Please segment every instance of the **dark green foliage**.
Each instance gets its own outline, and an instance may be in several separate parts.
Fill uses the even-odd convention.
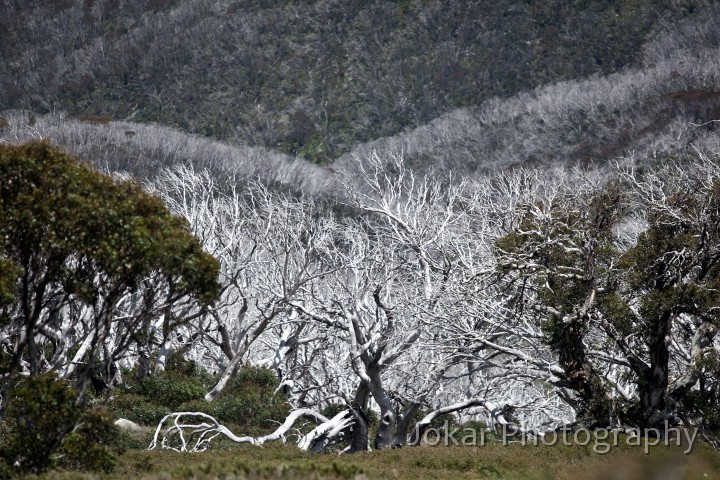
[[[252,367],[243,367],[235,379],[229,382],[223,391],[209,406],[209,413],[221,421],[235,424],[242,428],[265,429],[273,430],[277,426],[277,422],[283,422],[291,409],[280,392],[274,393],[279,384],[277,376],[270,370]]]
[[[75,429],[63,440],[60,450],[59,466],[76,470],[86,470],[108,472],[112,471],[117,462],[113,453],[120,438],[119,430],[113,423],[112,415],[103,410],[96,409],[86,411]]]
[[[3,146],[0,150],[0,207],[4,214],[0,219],[3,253],[17,262],[18,267],[28,269],[32,260],[45,254],[50,271],[48,280],[62,282],[69,291],[92,301],[98,293],[91,281],[95,272],[108,272],[119,285],[136,286],[138,278],[157,268],[178,276],[181,285],[210,300],[216,291],[217,262],[203,252],[198,242],[194,240],[182,219],[171,216],[161,201],[145,193],[139,184],[132,182],[118,183],[45,143],[33,143],[22,146]],[[87,261],[72,272],[63,262],[67,257],[76,254]]]
[[[0,307],[10,304],[15,296],[15,282],[18,272],[12,262],[8,260],[0,258]]]
[[[209,376],[202,369],[198,367],[196,363],[183,357],[182,352],[176,350],[171,352],[167,359],[165,371],[170,372],[174,372],[181,375],[190,376],[198,376],[204,380],[209,382]]]
[[[121,430],[118,435],[116,443],[119,452],[123,454],[130,450],[145,450],[151,442],[154,429],[146,432],[130,432]]]
[[[717,435],[720,430],[720,392],[717,385],[709,389],[703,388],[687,392],[680,400],[680,408],[689,415],[695,418],[702,418],[702,426]],[[716,370],[715,375],[719,374]]]
[[[0,455],[5,461],[4,466],[0,465],[0,479],[4,468],[9,473],[13,471],[21,473],[38,473],[53,467],[110,472],[116,463],[115,453],[119,435],[111,415],[102,410],[94,409],[83,411],[83,406],[77,403],[75,391],[65,382],[57,380],[52,373],[20,379],[8,393],[10,399],[6,414],[6,432],[0,450]]]
[[[275,389],[280,384],[277,375],[272,371],[267,369],[249,366],[242,368],[233,381],[229,383],[224,391],[228,393],[234,392],[239,393],[249,388],[252,389],[264,390]]]
[[[557,384],[578,392],[578,416],[594,426],[605,426],[609,420],[611,407],[608,388],[602,375],[591,362],[583,340],[590,330],[589,308],[605,303],[609,308],[622,309],[611,299],[602,298],[612,290],[607,286],[614,281],[612,269],[618,255],[614,243],[613,230],[626,208],[626,193],[620,185],[611,182],[599,190],[582,194],[570,191],[552,201],[527,205],[514,231],[499,240],[496,244],[499,254],[506,259],[501,262],[503,274],[517,275],[518,285],[522,282],[534,291],[531,302],[538,306],[537,315],[546,343],[557,357],[558,364],[564,369],[564,378]],[[522,300],[527,291],[523,288],[518,291],[518,299]],[[589,309],[582,314],[583,307]]]
[[[616,293],[609,293],[605,295],[601,295],[598,299],[598,309],[612,324],[620,336],[626,337],[632,334],[637,321],[636,315],[622,298]]]
[[[469,432],[473,430],[478,442],[482,439],[487,442],[491,442],[496,440],[503,434],[498,431],[490,431],[487,424],[483,421],[477,420],[470,420],[458,425],[457,427],[462,434],[472,434]],[[510,433],[510,428],[506,430]]]
[[[209,405],[203,399],[204,395],[212,385],[212,378],[203,370],[197,367],[194,362],[184,359],[180,352],[174,352],[169,355],[166,366],[164,371],[155,372],[145,378],[136,378],[136,372],[132,371],[126,373],[127,382],[116,391],[108,405],[113,414],[118,417],[127,419],[142,425],[155,426],[166,415],[174,411],[185,410],[188,403],[197,402],[201,405]]]
[[[277,376],[270,370],[251,367],[243,367],[237,377],[230,381],[222,392],[214,401],[209,403],[204,400],[204,395],[213,385],[214,379],[192,362],[185,360],[178,354],[172,354],[169,359],[167,369],[145,378],[131,381],[119,389],[108,405],[114,416],[125,418],[143,425],[154,426],[168,413],[180,411],[197,411],[211,415],[222,423],[230,424],[235,428],[256,431],[272,430],[287,417],[290,409],[283,396],[275,391],[279,383]]]
[[[321,414],[328,418],[331,418],[343,411],[349,409],[346,405],[339,403],[331,403],[320,411]],[[377,416],[376,414],[375,420],[377,420]]]
[[[107,406],[114,416],[130,420],[141,425],[152,426],[156,425],[161,419],[172,411],[167,406],[156,404],[150,398],[140,394],[132,393],[124,393],[128,390],[120,389],[115,392]]]
[[[12,422],[11,431],[2,447],[2,456],[16,471],[37,473],[45,470],[53,464],[53,455],[59,450],[64,439],[72,431],[82,414],[81,408],[77,406],[75,393],[66,383],[59,381],[51,374],[20,379],[8,393],[10,399],[5,417]]]
[[[29,332],[26,342],[19,342],[11,356],[10,371],[17,371],[23,356],[30,364],[31,374],[39,373],[38,350],[35,337],[56,312],[48,311],[48,306],[60,302],[94,304],[94,320],[100,329],[115,319],[107,311],[123,296],[144,286],[153,285],[149,278],[155,275],[155,284],[166,285],[165,292],[172,291],[172,303],[187,299],[199,299],[200,303],[211,303],[218,291],[218,262],[204,251],[184,220],[171,214],[160,199],[148,194],[134,181],[118,182],[46,143],[36,142],[18,146],[0,145],[0,299],[6,302],[0,309],[6,318],[15,310],[12,328]],[[144,328],[158,306],[152,299],[161,304],[162,286],[157,288],[127,319],[123,328],[140,331]],[[14,275],[16,284],[14,301],[8,302],[9,278]],[[128,344],[116,345],[116,354],[121,355]],[[97,353],[98,344],[92,344],[90,358]],[[168,322],[165,328],[171,329],[175,322]]]
[[[572,193],[555,200],[552,206],[541,204],[528,206],[528,214],[519,219],[517,229],[497,242],[498,251],[505,257],[503,275],[514,275],[533,288],[532,302],[549,346],[566,375],[558,384],[578,393],[578,418],[600,425],[613,415],[618,415],[619,422],[655,427],[669,411],[681,418],[704,418],[710,426],[717,422],[717,352],[712,343],[718,327],[717,310],[720,282],[720,183],[716,179],[716,166],[705,165],[696,172],[670,166],[663,174],[644,183],[641,179],[628,180],[628,185],[610,184],[586,197]],[[614,386],[598,369],[602,362],[589,353],[585,345],[586,336],[591,332],[606,337],[605,348],[625,355],[628,365],[619,380],[636,383],[637,398],[617,403],[610,410],[608,399]],[[616,238],[614,227],[635,221],[624,197],[642,198],[640,207],[647,212],[647,227],[623,249],[617,246],[629,240]],[[675,360],[676,351],[669,344],[668,338],[675,335],[689,348],[689,360]]]
[[[181,404],[195,400],[202,399],[206,392],[206,385],[198,375],[185,375],[179,372],[171,371],[166,371],[142,379],[137,385],[139,393],[145,398],[150,400],[155,404],[161,405],[175,411]]]
[[[720,182],[689,176],[684,183],[672,190],[668,189],[666,205],[651,212],[649,216],[650,226],[638,239],[637,244],[624,255],[620,264],[627,275],[630,291],[639,298],[639,316],[633,327],[642,337],[649,354],[648,369],[636,369],[642,403],[641,422],[648,422],[654,412],[678,404],[694,416],[706,418],[709,424],[716,424],[718,416],[714,413],[718,401],[717,386],[717,351],[708,344],[719,324],[715,311],[720,300],[720,255],[716,249],[720,239]],[[695,350],[682,382],[675,386],[670,383],[670,354],[666,339],[681,314],[696,320],[681,330],[685,342],[689,342],[694,334]]]
[[[11,307],[16,294],[16,282],[19,271],[11,261],[0,257],[0,327],[3,327],[11,322],[11,313],[7,310]],[[9,365],[4,365],[4,355],[0,351],[0,371],[8,371]]]

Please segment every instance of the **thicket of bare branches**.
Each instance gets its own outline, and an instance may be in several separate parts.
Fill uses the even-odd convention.
[[[347,205],[356,215],[342,217],[311,201],[272,194],[258,185],[240,192],[217,187],[209,175],[184,168],[167,171],[153,186],[177,212],[185,215],[213,253],[221,260],[226,288],[223,299],[185,351],[199,362],[231,374],[245,363],[273,367],[281,378],[283,392],[294,408],[316,410],[338,402],[347,409],[346,424],[334,434],[348,441],[347,452],[417,443],[432,418],[450,412],[465,418],[480,417],[492,426],[515,421],[528,431],[542,431],[573,422],[605,427],[662,426],[665,421],[709,424],[717,401],[718,327],[714,288],[718,267],[716,208],[720,172],[714,160],[701,155],[691,164],[642,175],[628,168],[602,175],[575,170],[562,175],[520,170],[466,183],[413,174],[399,158],[373,155],[361,169],[365,187],[356,191],[348,184]],[[379,412],[375,438],[368,438],[367,407]],[[207,396],[211,401],[223,380]]]
[[[217,435],[256,444],[284,438],[296,419],[338,403],[344,414],[332,419],[314,417],[322,425],[299,443],[306,449],[321,449],[340,440],[347,440],[347,452],[415,444],[431,421],[442,413],[483,420],[490,426],[514,422],[527,431],[545,431],[574,421],[602,427],[657,426],[666,421],[713,425],[718,400],[718,316],[720,171],[714,158],[698,153],[693,162],[642,174],[627,166],[606,174],[576,170],[548,173],[523,169],[467,180],[415,174],[399,156],[373,154],[358,166],[359,182],[345,182],[340,205],[317,201],[187,165],[164,169],[145,186],[185,220],[207,250],[220,261],[222,293],[208,309],[193,313],[159,312],[132,347],[110,360],[145,371],[162,369],[173,351],[218,374],[205,399],[213,402],[231,378],[248,365],[270,368],[280,377],[280,389],[294,410],[282,431],[262,439],[237,436],[211,418],[199,419],[192,411],[175,414],[161,444],[184,450],[201,449]],[[74,322],[75,335],[64,343],[79,347],[75,355],[42,360],[38,368],[68,377],[84,356],[82,311],[58,323]],[[117,300],[115,316],[147,299],[139,291]],[[367,409],[378,413],[379,423],[371,439]],[[37,339],[39,350],[57,340],[45,333]],[[175,315],[185,319],[173,329],[165,326]],[[108,330],[107,345],[117,341]],[[199,442],[190,446],[185,433]]]

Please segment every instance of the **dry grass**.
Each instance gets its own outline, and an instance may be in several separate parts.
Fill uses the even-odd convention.
[[[706,445],[697,445],[691,454],[686,455],[678,447],[652,447],[649,454],[644,453],[642,447],[619,447],[604,455],[594,453],[591,447],[541,446],[530,446],[491,444],[480,447],[417,447],[345,456],[327,454],[313,455],[288,446],[274,444],[261,448],[242,446],[229,450],[207,452],[200,454],[183,454],[166,451],[126,451],[112,475],[79,474],[72,472],[52,472],[42,477],[49,479],[100,478],[117,479],[134,478],[151,480],[184,479],[407,479],[557,479],[561,480],[604,479],[612,480],[641,479],[673,480],[678,479],[720,479],[720,454]]]

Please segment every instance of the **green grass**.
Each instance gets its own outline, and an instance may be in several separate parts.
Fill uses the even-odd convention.
[[[619,447],[604,455],[594,453],[590,447],[504,445],[495,443],[479,447],[410,447],[402,449],[340,456],[332,454],[308,454],[288,445],[272,444],[264,447],[240,446],[234,449],[193,454],[159,451],[128,450],[121,458],[113,474],[83,474],[75,472],[50,472],[41,477],[45,479],[121,479],[132,478],[153,480],[180,479],[407,479],[565,479],[570,480],[593,479],[720,479],[720,454],[703,443],[696,446],[692,453],[685,455],[679,447],[652,447],[649,454],[645,454],[642,447]]]

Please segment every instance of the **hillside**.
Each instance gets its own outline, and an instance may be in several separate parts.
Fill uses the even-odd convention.
[[[409,163],[422,169],[451,170],[457,174],[483,173],[515,166],[537,166],[543,169],[567,166],[603,166],[624,156],[646,165],[694,153],[696,149],[708,152],[720,152],[718,133],[720,111],[720,8],[713,6],[704,10],[702,16],[665,26],[643,45],[641,64],[610,75],[558,82],[504,98],[494,98],[472,107],[457,109],[411,131],[359,145],[337,162],[336,166],[352,164],[355,158],[364,158],[373,150],[402,154]]]
[[[17,143],[43,139],[60,146],[104,171],[133,176],[140,179],[151,180],[165,167],[181,164],[209,170],[216,176],[233,178],[239,181],[257,179],[277,189],[304,192],[316,197],[331,195],[340,188],[331,172],[327,169],[277,152],[259,147],[247,147],[228,144],[160,125],[121,121],[110,121],[103,117],[71,118],[64,114],[51,114],[39,116],[21,111],[6,111],[0,119],[0,143]]]
[[[70,116],[107,115],[114,119],[161,123],[192,133],[241,144],[270,148],[315,162],[327,163],[350,151],[357,144],[415,129],[459,108],[476,106],[493,97],[504,98],[548,84],[606,75],[643,65],[643,45],[652,31],[685,18],[704,18],[698,12],[711,1],[628,0],[476,1],[405,0],[392,2],[333,1],[291,2],[276,0],[233,1],[183,0],[56,0],[45,2],[5,1],[0,5],[0,110],[24,109],[40,113],[66,111]]]
[[[631,158],[638,164],[659,163],[669,158],[693,155],[696,149],[706,152],[720,152],[716,121],[720,115],[720,5],[703,9],[702,15],[659,27],[642,47],[638,66],[612,74],[553,83],[504,98],[495,97],[473,106],[455,109],[423,125],[395,135],[355,144],[328,169],[265,147],[235,145],[169,127],[135,121],[113,121],[107,116],[73,116],[65,114],[33,115],[16,111],[5,111],[5,129],[0,124],[0,139],[10,142],[46,138],[109,170],[125,171],[141,177],[151,177],[161,167],[181,163],[225,171],[244,178],[261,178],[264,182],[317,196],[332,195],[342,190],[333,172],[352,172],[357,161],[368,157],[373,150],[401,157],[416,169],[452,170],[458,175],[488,172],[520,165],[560,168],[567,165],[601,166],[620,158]]]

